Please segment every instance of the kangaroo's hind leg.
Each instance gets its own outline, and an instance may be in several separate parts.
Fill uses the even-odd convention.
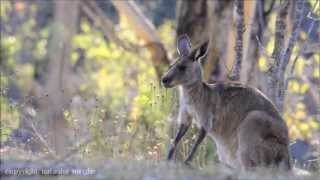
[[[264,112],[260,111],[253,111],[249,113],[240,126],[238,132],[238,160],[239,160],[243,170],[249,170],[253,169],[257,167],[273,167],[278,168],[284,170],[289,170],[290,166],[288,150],[288,143],[289,143],[287,130],[281,119],[274,119]]]

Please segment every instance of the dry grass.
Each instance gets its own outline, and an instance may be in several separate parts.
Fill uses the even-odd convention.
[[[49,159],[48,160],[44,154],[34,155],[17,149],[1,150],[1,171],[2,175],[7,175],[0,178],[9,179],[18,179],[22,178],[37,179],[104,179],[124,179],[133,180],[137,179],[148,180],[154,180],[183,179],[187,180],[196,179],[222,179],[231,180],[236,179],[240,180],[255,179],[263,179],[268,180],[279,179],[314,180],[320,179],[320,173],[311,173],[295,169],[292,173],[277,172],[272,170],[261,169],[254,172],[249,172],[245,173],[232,170],[218,164],[212,164],[208,165],[203,168],[198,168],[188,167],[182,164],[163,161],[157,162],[144,160],[138,161],[124,159],[102,160],[107,158],[100,157],[100,161],[95,160],[91,160],[79,157],[79,156],[57,162],[56,160]],[[26,175],[12,175],[13,172],[25,173]]]

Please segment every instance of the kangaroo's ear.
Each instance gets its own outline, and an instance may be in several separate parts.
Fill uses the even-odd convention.
[[[194,59],[197,60],[201,60],[206,56],[208,51],[209,41],[207,41],[202,44],[201,45],[196,51],[196,53]]]
[[[191,43],[189,38],[186,34],[182,34],[184,35],[179,36],[177,42],[177,49],[180,56],[188,56],[191,52]]]

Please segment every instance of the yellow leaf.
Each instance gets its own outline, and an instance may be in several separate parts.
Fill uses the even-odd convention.
[[[130,116],[130,118],[136,121],[139,117],[141,115],[141,111],[140,110],[137,106],[134,106],[131,111]]]
[[[304,103],[300,102],[299,103],[298,101],[297,106],[298,111],[300,108],[300,110],[304,110],[305,108],[305,107]]]
[[[301,85],[300,90],[301,95],[302,94],[306,93],[309,88],[310,87],[308,83],[305,83]]]
[[[320,64],[320,55],[319,54],[314,56],[316,57],[314,58],[315,62],[315,63]]]
[[[313,72],[313,77],[316,78],[320,78],[320,68],[318,67],[319,68],[315,68]]]
[[[314,120],[310,120],[309,123],[310,127],[313,129],[319,129],[320,127],[318,122]]]
[[[299,83],[295,80],[291,80],[293,81],[289,81],[288,88],[289,91],[293,92],[298,93],[300,88]]]
[[[302,119],[306,118],[306,112],[304,110],[300,110],[295,113],[295,117],[298,119]]]
[[[300,34],[302,40],[306,40],[307,38],[307,37],[306,33],[302,31]]]
[[[287,125],[290,126],[293,122],[292,118],[288,117],[289,118],[286,118]]]
[[[261,71],[267,71],[268,67],[267,66],[267,62],[265,57],[261,56],[258,61],[258,67],[259,67]]]
[[[305,67],[305,62],[303,58],[301,57],[297,60],[295,68],[295,73],[298,75],[303,75]]]
[[[310,128],[308,124],[306,123],[300,123],[298,127],[300,131],[302,131],[304,133],[308,132]]]

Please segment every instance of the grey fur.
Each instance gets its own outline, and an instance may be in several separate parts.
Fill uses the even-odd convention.
[[[215,141],[219,158],[222,163],[236,169],[249,170],[258,167],[273,167],[285,170],[291,169],[288,151],[289,142],[287,126],[272,102],[261,92],[257,89],[237,82],[229,82],[227,83],[219,82],[212,84],[207,84],[202,81],[202,72],[200,63],[197,60],[205,55],[202,46],[201,47],[189,53],[187,57],[181,56],[174,65],[172,65],[162,79],[163,85],[168,88],[176,86],[179,86],[180,96],[180,106],[178,119],[179,123],[189,126],[191,117],[193,118],[199,129],[204,128],[209,136]],[[202,54],[196,57],[196,51],[201,51],[202,47]],[[186,51],[186,49],[180,49],[179,51]]]

